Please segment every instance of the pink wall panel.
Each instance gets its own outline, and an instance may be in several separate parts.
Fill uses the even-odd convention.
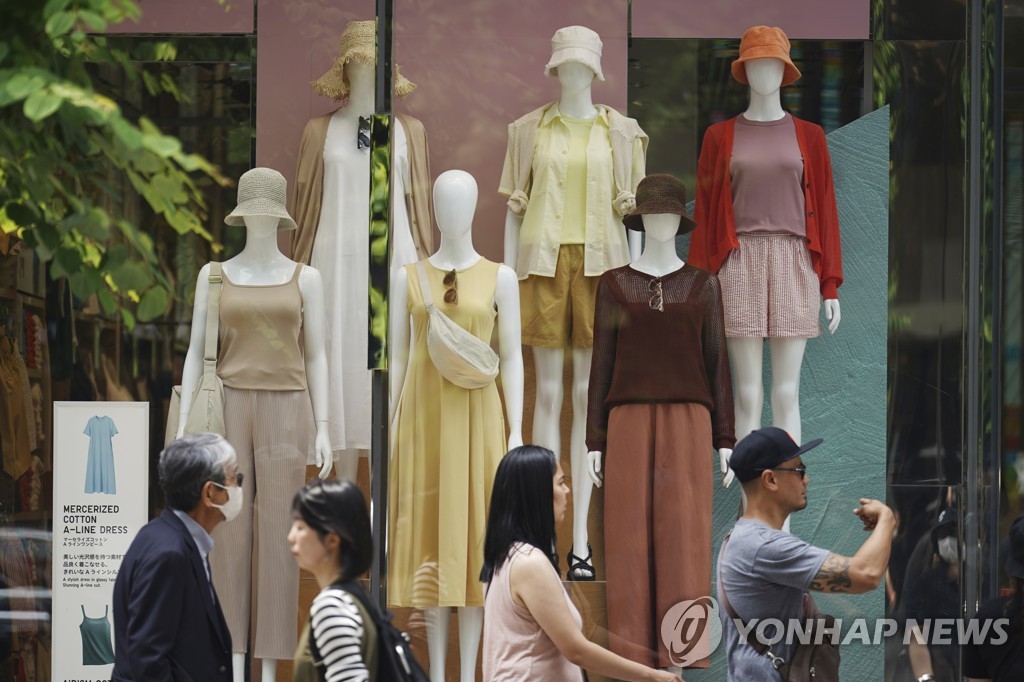
[[[252,33],[254,25],[254,5],[252,0],[229,0],[222,6],[215,0],[139,0],[142,15],[138,23],[129,21],[108,29],[112,33]]]
[[[490,0],[395,0],[394,55],[404,74],[419,87],[408,97],[397,101],[396,110],[424,121],[430,146],[432,175],[457,167],[473,174],[479,184],[480,196],[474,234],[478,250],[492,260],[501,260],[505,200],[496,193],[505,151],[507,123],[558,96],[558,80],[543,76],[543,68],[550,55],[550,37],[560,26],[582,24],[600,33],[604,42],[603,70],[608,81],[595,83],[594,99],[624,111],[626,100],[626,2],[524,0],[514,3],[497,3]],[[258,20],[257,164],[277,168],[292,182],[301,130],[309,117],[332,111],[338,104],[315,94],[308,84],[329,67],[337,53],[337,41],[348,20],[373,18],[373,0],[347,1],[340,10],[312,0],[282,3],[278,0],[260,0]]]
[[[668,38],[739,38],[746,29],[755,25],[780,26],[791,38],[839,39],[868,39],[870,29],[870,9],[868,0],[731,0],[633,0],[632,7],[632,36],[637,37]]]

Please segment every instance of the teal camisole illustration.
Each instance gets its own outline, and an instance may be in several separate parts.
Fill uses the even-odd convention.
[[[82,644],[83,666],[114,664],[114,655],[111,642],[110,625],[108,618],[109,607],[105,607],[105,612],[103,618],[89,618],[81,605],[83,620],[80,626]]]

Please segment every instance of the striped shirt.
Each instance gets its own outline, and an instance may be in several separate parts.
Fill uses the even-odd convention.
[[[361,648],[364,632],[362,617],[351,596],[343,590],[329,587],[320,592],[314,599],[310,614],[313,636],[320,654],[326,665],[326,682],[366,682],[369,678],[367,669],[362,657]]]

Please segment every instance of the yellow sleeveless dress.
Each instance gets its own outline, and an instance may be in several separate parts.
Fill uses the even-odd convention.
[[[427,314],[422,298],[416,264],[405,266],[408,278],[407,306],[412,318],[414,343],[392,429],[389,480],[389,533],[388,600],[391,607],[484,606],[484,592],[479,577],[483,559],[483,545],[492,484],[498,464],[506,450],[506,434],[502,405],[494,382],[478,389],[463,389],[445,380],[433,365],[426,346]],[[477,263],[456,273],[457,304],[445,303],[445,272],[426,262],[427,277],[435,306],[459,325],[489,343],[497,320],[494,300],[499,264],[481,258]]]

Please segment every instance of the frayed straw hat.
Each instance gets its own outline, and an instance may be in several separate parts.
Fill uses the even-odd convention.
[[[296,224],[286,209],[287,182],[281,173],[271,168],[257,167],[248,171],[241,176],[238,183],[237,206],[223,221],[230,226],[243,226],[245,216],[270,216],[279,218],[278,230],[296,230]]]
[[[312,83],[313,90],[321,95],[340,101],[346,98],[349,92],[349,84],[345,71],[345,64],[351,61],[355,61],[372,66],[376,64],[376,22],[371,21],[352,21],[347,24],[341,36],[338,56],[329,70]],[[400,97],[406,96],[414,90],[416,86],[405,78],[396,63],[394,67],[394,91]]]
[[[784,73],[781,85],[786,86],[801,78],[801,73],[791,60],[790,53],[790,42],[786,34],[779,27],[755,26],[748,29],[741,38],[739,50],[739,57],[731,64],[731,71],[734,79],[743,84],[748,84],[744,63],[749,60],[761,58],[773,58],[781,60],[784,64]]]
[[[570,62],[580,62],[591,68],[599,81],[605,81],[600,62],[602,54],[603,44],[598,34],[591,29],[581,26],[568,26],[557,30],[552,39],[552,55],[545,68],[545,76],[556,75],[558,65]]]

